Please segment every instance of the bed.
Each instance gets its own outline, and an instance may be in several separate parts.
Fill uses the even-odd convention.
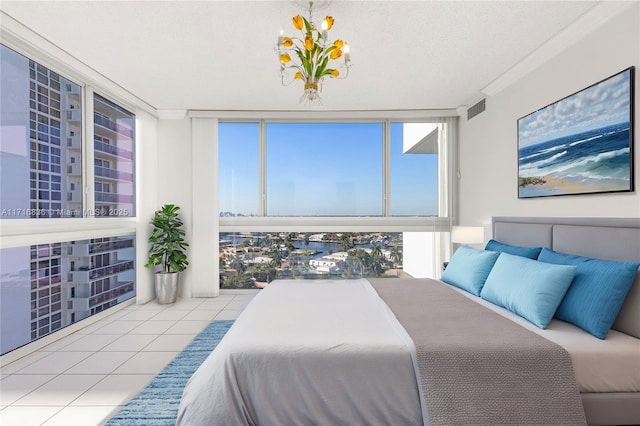
[[[466,290],[439,280],[407,278],[320,281],[308,280],[285,280],[272,282],[256,296],[186,386],[179,409],[177,425],[249,424],[268,425],[305,424],[357,425],[480,424],[640,424],[640,276],[635,265],[632,288],[622,296],[622,305],[604,339],[571,323],[553,317],[544,329],[510,310]],[[507,246],[548,249],[547,256],[568,254],[622,262],[640,262],[640,218],[534,218],[496,217],[492,219],[493,240]],[[530,260],[515,258],[515,265],[542,267],[539,277],[551,269],[567,278],[574,267]],[[485,287],[499,281],[498,267],[515,256],[498,253]],[[566,300],[569,289],[562,293]]]

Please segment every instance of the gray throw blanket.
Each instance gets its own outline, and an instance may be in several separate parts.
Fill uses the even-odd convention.
[[[586,421],[569,354],[561,347],[476,303],[439,282],[429,279],[368,279],[407,331],[416,346],[420,380],[431,424],[439,425],[585,425]]]

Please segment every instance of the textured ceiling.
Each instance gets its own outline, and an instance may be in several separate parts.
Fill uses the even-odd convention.
[[[279,29],[292,34],[291,17],[302,12],[298,1],[20,1],[3,0],[0,7],[4,12],[157,109],[282,110],[308,109],[297,102],[303,90],[299,81],[285,88],[280,85],[279,65],[275,50]],[[322,110],[439,109],[457,107],[479,98],[480,91],[560,32],[599,2],[588,1],[350,1],[332,0],[316,17],[331,15],[336,18],[331,37],[346,39],[351,47],[352,68],[349,79],[324,81]]]

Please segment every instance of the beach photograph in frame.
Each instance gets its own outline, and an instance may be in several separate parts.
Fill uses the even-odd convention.
[[[631,67],[519,119],[517,123],[518,133],[518,198],[634,191],[633,158],[633,119],[634,67]]]

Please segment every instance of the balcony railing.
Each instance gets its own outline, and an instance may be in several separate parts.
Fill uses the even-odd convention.
[[[86,257],[95,254],[106,253],[112,251],[117,251],[121,249],[126,249],[131,248],[135,245],[133,239],[127,239],[123,240],[119,240],[112,242],[99,242],[91,243],[87,242],[81,243],[76,243],[71,246],[73,250],[72,255],[76,257]],[[88,268],[82,270],[87,271],[90,269]],[[74,271],[78,271],[81,269],[79,268]]]
[[[124,282],[118,282],[117,287],[108,291],[94,296],[89,299],[89,307],[92,307],[123,295],[134,291],[134,283],[131,281]]]
[[[69,136],[67,138],[67,147],[70,148],[77,149],[81,149],[81,138],[79,134],[75,134],[77,135]]]
[[[97,114],[94,114],[94,123],[112,131],[130,138],[133,138],[133,133],[132,129],[120,125],[116,123]]]
[[[112,242],[106,242],[94,243],[90,244],[89,249],[89,253],[92,254],[100,253],[133,247],[133,239],[129,239],[120,241]]]
[[[91,297],[91,284],[87,283],[83,283],[81,284],[77,284],[73,287],[75,287],[75,295],[76,296],[71,299],[78,299],[87,298]]]
[[[72,311],[77,313],[80,312],[84,312],[89,310],[89,304],[90,298],[85,298],[77,297],[69,300],[71,306],[67,308]]]
[[[276,278],[303,278],[307,279],[330,278],[336,278],[351,279],[362,278],[368,271],[359,259],[331,260],[325,260],[313,258],[309,256],[290,256],[276,272]]]
[[[102,142],[98,141],[94,141],[94,146],[95,150],[106,153],[123,158],[128,159],[133,159],[133,153],[130,151]]]
[[[99,166],[95,166],[95,175],[100,177],[129,182],[133,181],[133,173],[124,172]]]
[[[81,120],[81,110],[78,108],[73,108],[75,109],[70,109],[66,111],[66,116],[67,122],[80,122]]]
[[[113,275],[126,271],[134,269],[134,261],[121,261],[104,267],[94,268],[82,267],[72,271],[74,283],[84,283],[107,277]]]
[[[67,165],[67,175],[72,176],[80,176],[82,175],[82,171],[81,164],[77,163],[73,163],[75,164],[71,164]]]
[[[133,197],[132,195],[112,193],[108,192],[95,192],[95,201],[105,203],[126,203],[131,204],[133,201]]]
[[[80,203],[82,202],[82,192],[79,188],[74,190],[70,191],[67,192],[67,201],[71,202]]]

